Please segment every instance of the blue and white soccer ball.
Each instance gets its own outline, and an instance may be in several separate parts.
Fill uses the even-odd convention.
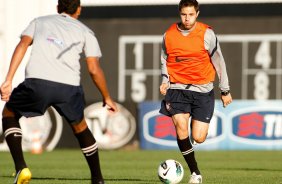
[[[178,184],[183,178],[184,174],[184,170],[181,164],[177,161],[172,159],[169,159],[162,162],[161,163],[158,168],[158,173],[159,179],[160,179],[162,183],[167,184]]]

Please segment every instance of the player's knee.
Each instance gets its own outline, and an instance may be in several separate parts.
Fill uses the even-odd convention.
[[[81,122],[71,124],[72,129],[75,134],[81,133],[83,131],[87,128],[87,125],[85,120],[83,117],[82,121],[79,121]]]
[[[200,135],[196,136],[193,136],[194,141],[198,143],[202,143],[206,140],[206,136],[208,135]]]
[[[201,143],[202,143],[206,140],[202,138],[197,138],[195,139],[194,137],[194,141],[200,144]]]
[[[14,112],[10,110],[5,106],[2,112],[2,117],[5,118],[15,117],[16,116]]]

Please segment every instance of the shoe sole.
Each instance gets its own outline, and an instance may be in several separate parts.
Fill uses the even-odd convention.
[[[23,180],[21,184],[29,184],[30,180],[31,179],[27,179]]]
[[[29,184],[29,183],[31,179],[32,178],[27,178],[25,179],[24,179],[20,181],[17,182],[17,184]]]
[[[17,182],[17,184],[29,184],[30,180],[31,180],[31,176],[25,176],[25,178],[20,181]]]

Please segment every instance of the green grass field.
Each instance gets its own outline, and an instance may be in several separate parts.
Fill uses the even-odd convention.
[[[201,170],[205,184],[282,184],[282,151],[197,151],[196,154],[198,160],[198,164]],[[163,160],[170,158],[175,159],[181,162],[185,169],[185,174],[181,184],[188,183],[188,179],[189,175],[187,166],[184,164],[184,160],[178,151],[143,151],[137,150],[133,151],[125,150],[117,150],[115,151],[100,151],[100,155],[102,171],[107,184],[160,184],[157,174],[157,170],[159,163]],[[33,178],[30,183],[33,184],[90,184],[88,167],[79,149],[67,150],[57,150],[50,152],[45,152],[39,155],[33,155],[29,153],[25,153],[26,160],[33,174]],[[11,156],[8,152],[0,152],[0,184],[11,184],[13,181],[12,173],[14,172],[14,168]]]

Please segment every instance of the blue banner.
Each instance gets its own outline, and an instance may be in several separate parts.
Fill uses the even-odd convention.
[[[204,143],[196,145],[196,149],[205,150],[241,150],[245,149],[250,150],[282,150],[282,101],[272,100],[265,101],[245,100],[236,100],[226,108],[223,108],[221,101],[216,100],[214,115],[211,121],[207,139]],[[159,113],[160,106],[160,102],[144,102],[139,104],[139,124],[140,145],[142,149],[178,149],[176,141],[176,132],[171,118],[163,115]]]

